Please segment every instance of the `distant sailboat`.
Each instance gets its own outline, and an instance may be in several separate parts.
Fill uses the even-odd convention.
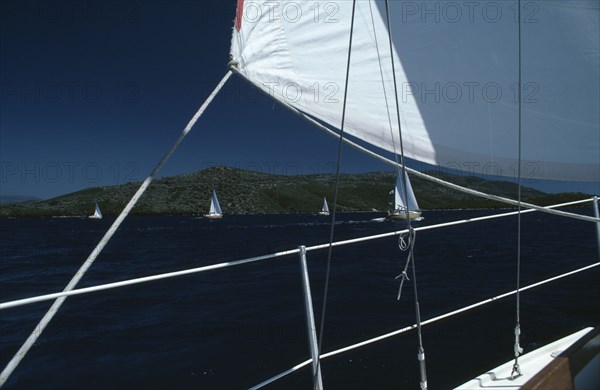
[[[324,196],[323,202],[322,209],[319,213],[319,215],[322,215],[327,216],[330,214],[326,198]]]
[[[215,191],[213,188],[212,193],[211,200],[210,209],[208,214],[204,215],[205,218],[214,219],[219,219],[223,217],[222,211]]]
[[[89,216],[90,219],[102,219],[102,217],[103,217],[98,204],[96,202],[95,207],[95,209],[94,214]]]
[[[408,175],[405,175],[406,198],[408,205],[405,205],[405,190],[402,185],[402,181],[400,176],[397,177],[394,191],[394,209],[388,213],[388,219],[393,220],[406,220],[407,218],[413,220],[422,220],[421,212],[417,203]]]

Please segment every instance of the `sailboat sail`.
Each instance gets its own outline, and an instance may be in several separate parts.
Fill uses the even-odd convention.
[[[98,204],[96,202],[94,216],[100,218],[102,217],[102,213],[101,212]]]
[[[519,47],[513,2],[481,1],[469,9],[457,9],[462,3],[434,4],[433,12],[426,2],[389,1],[401,127],[405,156],[427,163],[477,174],[515,177],[519,158],[518,98]],[[600,119],[598,115],[599,97],[599,2],[570,0],[566,1],[533,1],[522,17],[522,154],[522,174],[529,179],[548,179],[582,181],[600,181]],[[241,74],[276,99],[337,128],[341,121],[352,7],[353,1],[308,2],[256,0],[238,3],[238,15],[232,37],[231,53]],[[395,114],[394,87],[384,1],[379,0],[357,1],[344,132],[381,149],[394,153],[399,145],[398,119]]]
[[[325,197],[324,196],[323,203],[321,213],[326,214],[324,213],[329,214],[329,210],[327,201]]]
[[[407,174],[405,177],[406,196],[408,207],[405,204],[404,200],[405,198],[404,187],[400,176],[397,177],[394,191],[395,197],[395,210],[405,210],[408,208],[408,210],[413,211],[420,210],[408,176]]]
[[[212,192],[210,208],[209,213],[209,215],[222,215],[222,211],[215,191],[214,189]]]
[[[102,214],[100,210],[99,206],[96,202],[95,207],[95,209],[93,214],[89,216],[89,218],[94,219],[100,219],[102,218]]]

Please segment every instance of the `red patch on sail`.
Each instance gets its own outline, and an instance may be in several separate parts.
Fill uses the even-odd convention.
[[[244,0],[237,0],[237,9],[236,14],[235,27],[237,31],[240,31],[243,17],[243,6]]]

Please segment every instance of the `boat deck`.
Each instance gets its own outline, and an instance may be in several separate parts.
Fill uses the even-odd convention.
[[[555,361],[558,356],[591,332],[594,328],[588,327],[524,355],[519,358],[519,365],[523,374],[513,379],[511,375],[514,361],[512,360],[494,369],[482,374],[466,383],[456,388],[461,390],[488,389],[501,389],[506,390],[522,388],[529,381],[533,378],[545,368]],[[571,381],[570,376],[567,380]]]

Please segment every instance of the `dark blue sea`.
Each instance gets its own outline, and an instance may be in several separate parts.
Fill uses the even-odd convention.
[[[6,389],[246,389],[309,358],[299,261],[296,255],[69,298],[7,383]],[[228,261],[327,242],[330,220],[314,215],[227,216],[218,221],[176,216],[128,218],[79,284],[79,288]],[[421,313],[424,320],[516,288],[516,216],[417,233],[415,255]],[[401,300],[397,302],[398,280],[407,255],[397,248],[398,239],[393,237],[334,249],[325,324],[323,353],[415,323],[413,278],[405,285]],[[62,290],[113,221],[111,217],[98,220],[72,218],[0,219],[0,298],[2,302]],[[431,389],[448,389],[512,358],[516,302],[513,296],[422,328],[429,383]],[[522,346],[528,351],[580,329],[600,323],[600,267],[522,293],[521,308]],[[594,224],[530,212],[522,216],[522,286],[599,261]],[[336,389],[418,389],[417,334],[413,331],[322,361],[324,387]],[[0,311],[0,365],[4,367],[52,303],[43,302]],[[338,214],[335,241],[401,229],[401,223],[371,221],[383,215],[375,213]],[[308,263],[317,320],[322,306],[326,251],[308,252]],[[489,210],[427,211],[419,226],[501,212]],[[273,389],[307,389],[312,386],[309,366],[267,387]],[[581,208],[577,212],[591,214],[591,209]]]

